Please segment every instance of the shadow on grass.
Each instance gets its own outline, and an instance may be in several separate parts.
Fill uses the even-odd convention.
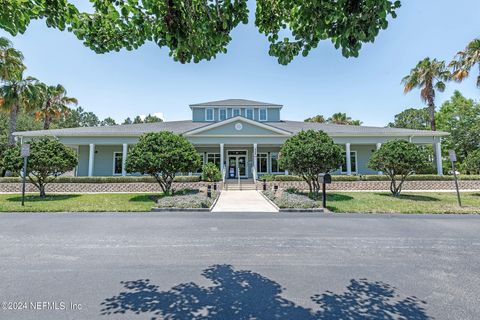
[[[327,194],[327,201],[349,201],[355,199],[352,197],[347,195],[337,194]],[[321,196],[320,199],[318,200],[321,200]]]
[[[67,195],[63,195],[57,194],[55,195],[47,195],[46,197],[42,198],[39,196],[35,196],[29,195],[25,197],[25,201],[34,202],[58,201],[68,200],[82,196],[77,194]],[[16,197],[11,197],[6,199],[7,201],[12,202],[21,202],[23,197],[19,196],[14,196]]]
[[[398,319],[421,320],[430,319],[426,312],[426,302],[414,296],[401,296],[394,287],[386,283],[377,281],[373,282],[366,279],[351,279],[342,293],[327,291],[309,298],[319,307],[314,309],[304,307],[282,296],[284,289],[280,284],[262,275],[249,270],[236,270],[230,265],[214,265],[202,271],[202,275],[213,284],[209,286],[200,285],[192,281],[178,284],[167,290],[161,290],[159,286],[151,283],[149,279],[120,282],[124,288],[120,293],[104,300],[101,304],[101,315],[125,314],[129,312],[147,316],[152,320],[157,319],[182,320],[186,319],[195,320],[205,319],[212,320],[239,320],[244,319],[279,320],[361,319],[374,319],[389,320]]]
[[[401,194],[400,196],[396,197],[393,196],[393,195],[385,193],[376,193],[376,195],[384,196],[385,197],[389,197],[393,199],[407,200],[418,201],[426,201],[424,202],[431,201],[442,201],[439,199],[434,197],[421,195]]]
[[[160,197],[161,199],[161,195],[149,195],[145,194],[147,195],[138,195],[133,197],[129,199],[129,202],[156,202]]]

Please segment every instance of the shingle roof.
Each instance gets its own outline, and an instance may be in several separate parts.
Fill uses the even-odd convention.
[[[144,133],[163,131],[168,131],[179,134],[213,124],[210,122],[194,122],[190,120],[178,121],[151,123],[94,127],[87,127],[45,130],[17,132],[13,135],[34,137],[39,136],[80,136],[138,136]],[[291,132],[294,134],[302,130],[314,129],[315,130],[321,130],[332,136],[444,136],[449,134],[445,132],[422,130],[417,130],[393,128],[329,124],[294,121],[282,121],[278,122],[261,122],[264,124]]]
[[[271,107],[280,107],[283,105],[278,104],[262,102],[250,100],[242,99],[227,99],[225,100],[220,100],[200,103],[192,104],[191,103],[190,107],[211,106],[222,106],[227,107],[231,106],[242,107],[254,106]]]

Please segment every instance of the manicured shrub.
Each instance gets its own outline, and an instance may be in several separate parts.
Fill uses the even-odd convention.
[[[465,159],[463,164],[463,168],[469,173],[480,174],[480,150],[476,150],[470,153],[469,153]]]
[[[313,200],[304,194],[299,193],[283,192],[276,192],[269,190],[263,193],[280,208],[301,208],[303,209],[316,208],[321,206],[321,202]]]
[[[196,182],[200,181],[200,176],[190,175],[192,176],[175,176],[173,180],[175,182],[185,182],[183,183],[190,182]]]
[[[185,137],[165,131],[166,132],[158,132],[143,134],[139,139],[138,143],[129,150],[126,162],[126,166],[127,172],[134,173],[147,174],[153,177],[159,184],[164,194],[169,195],[174,192],[172,185],[175,177],[178,172],[194,172],[200,167],[201,159],[194,147]]]
[[[299,176],[293,175],[275,175],[274,178],[275,181],[303,181],[303,178]]]
[[[262,174],[259,178],[259,180],[274,181],[276,175],[272,174]]]
[[[38,188],[41,197],[46,197],[45,186],[49,183],[53,181],[59,176],[74,169],[77,164],[77,156],[75,152],[55,139],[47,137],[36,139],[29,141],[30,147],[30,154],[27,165],[27,176],[30,182]],[[19,145],[5,150],[3,162],[6,169],[18,174],[22,170],[23,164],[23,158],[21,157]]]
[[[410,142],[403,140],[392,140],[382,145],[380,149],[375,151],[372,155],[368,163],[368,167],[374,170],[382,172],[390,178],[390,191],[395,196],[399,196],[401,192],[403,184],[407,177],[422,169],[429,164],[428,159],[428,154],[420,147]]]
[[[202,168],[202,178],[204,181],[213,182],[220,181],[218,180],[222,179],[221,173],[218,167],[213,163],[209,162],[209,163],[204,164]]]
[[[304,181],[306,181],[309,187],[310,193],[318,194],[321,186],[319,179],[319,175],[323,173],[327,173],[338,169],[343,160],[341,147],[334,143],[333,139],[331,138],[323,131],[308,130],[302,131],[289,138],[283,145],[281,149],[279,161],[281,166],[294,174],[301,176]]]
[[[175,195],[166,197],[161,197],[157,202],[157,206],[160,208],[179,208],[183,209],[190,208],[208,208],[213,205],[213,203],[218,195],[218,193],[212,190],[212,197],[208,198],[205,193],[201,192],[197,190],[179,190]]]

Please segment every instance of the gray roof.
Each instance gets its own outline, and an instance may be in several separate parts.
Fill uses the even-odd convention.
[[[190,104],[190,107],[216,106],[229,107],[247,107],[251,106],[272,107],[282,107],[282,105],[278,104],[262,102],[250,100],[242,99],[227,99],[225,100],[220,100],[200,103],[192,104]]]
[[[163,131],[169,131],[179,134],[213,124],[210,122],[194,122],[190,120],[178,121],[135,124],[110,126],[90,127],[45,130],[17,132],[13,135],[34,137],[39,136],[55,136],[59,137],[66,136],[76,136],[80,137],[87,136],[138,136],[144,133]],[[332,136],[444,136],[449,133],[439,131],[417,130],[382,127],[359,126],[304,122],[298,121],[281,121],[279,122],[261,122],[265,124],[294,133],[304,130],[312,129],[321,130]]]

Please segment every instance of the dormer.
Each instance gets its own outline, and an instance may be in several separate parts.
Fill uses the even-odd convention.
[[[280,115],[280,111],[283,106],[276,104],[255,101],[242,99],[228,99],[226,100],[221,100],[195,104],[191,104],[190,107],[192,111],[192,120],[195,122],[217,122],[238,116],[261,122],[277,122],[281,120]]]

